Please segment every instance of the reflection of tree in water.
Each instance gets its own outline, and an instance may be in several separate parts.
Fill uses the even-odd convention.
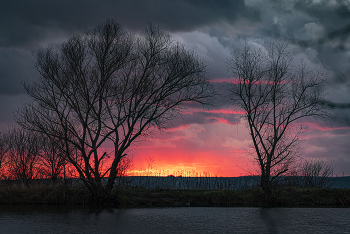
[[[260,215],[261,219],[265,224],[267,228],[268,233],[279,233],[276,227],[276,223],[274,218],[273,215],[270,214],[273,213],[273,210],[269,208],[261,208],[260,211]]]

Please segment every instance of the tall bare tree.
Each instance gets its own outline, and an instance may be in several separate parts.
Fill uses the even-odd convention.
[[[259,166],[261,178],[260,184],[265,193],[267,201],[271,199],[271,189],[277,178],[287,172],[291,164],[298,154],[302,135],[307,129],[302,121],[309,118],[326,117],[327,111],[322,104],[324,102],[322,70],[310,70],[303,61],[299,66],[295,67],[291,64],[292,57],[288,51],[288,44],[284,41],[279,41],[271,44],[266,53],[261,50],[252,48],[246,44],[242,50],[236,50],[228,60],[228,68],[234,78],[229,85],[230,96],[233,106],[245,112],[244,116],[252,139],[252,146],[255,158]]]
[[[211,86],[206,77],[206,67],[193,53],[186,50],[183,45],[173,42],[170,36],[153,23],[147,24],[143,33],[138,36],[133,35],[125,30],[118,24],[110,19],[87,33],[76,35],[67,41],[58,46],[39,50],[36,55],[36,68],[40,75],[39,80],[24,84],[25,90],[34,102],[25,104],[16,114],[16,121],[25,128],[43,133],[52,139],[59,139],[65,141],[65,152],[67,160],[76,168],[80,177],[96,199],[105,199],[112,189],[116,177],[119,164],[135,140],[146,135],[150,130],[161,128],[180,113],[182,103],[187,102],[203,103],[211,94]],[[97,153],[106,143],[114,145],[113,152]],[[72,148],[79,150],[79,158],[71,156]],[[101,165],[104,160],[108,167],[104,169]],[[107,175],[107,182],[102,180]],[[82,160],[82,165],[76,160]]]

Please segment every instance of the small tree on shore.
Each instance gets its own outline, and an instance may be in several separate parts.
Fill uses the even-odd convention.
[[[299,171],[299,185],[300,187],[309,188],[327,188],[332,187],[332,182],[329,178],[333,175],[334,167],[330,164],[325,161],[319,160],[306,160],[301,163],[301,165]]]
[[[271,190],[277,178],[286,173],[298,154],[300,139],[307,128],[301,121],[306,119],[315,118],[322,118],[327,114],[327,110],[321,105],[324,101],[324,95],[322,92],[322,87],[324,82],[321,70],[310,70],[303,61],[298,67],[294,68],[291,63],[292,57],[288,51],[288,44],[284,41],[279,41],[271,44],[266,54],[262,50],[254,49],[246,44],[242,50],[236,50],[228,60],[228,70],[231,72],[233,79],[228,87],[230,94],[230,99],[233,106],[238,109],[244,111],[244,115],[252,140],[252,146],[257,163],[259,167],[261,176],[260,185],[264,191],[266,203],[271,201]]]
[[[9,148],[8,153],[8,166],[9,174],[10,178],[20,181],[28,185],[31,181],[37,177],[38,171],[38,158],[40,150],[40,139],[37,133],[30,132],[25,130],[19,127],[14,127],[8,131],[8,144]]]
[[[54,140],[46,137],[47,136],[43,136],[41,137],[40,148],[40,152],[39,157],[40,165],[41,169],[40,170],[44,177],[47,178],[51,179],[52,182],[56,182],[59,177],[63,175],[64,167],[66,163],[66,159],[65,156],[64,151],[61,150],[65,147],[63,147],[63,141],[58,139]]]
[[[7,155],[9,148],[8,141],[8,137],[7,132],[0,132],[0,179],[8,178],[6,177],[8,176],[6,171],[8,162],[8,153]]]
[[[106,199],[111,191],[118,173],[118,166],[136,140],[147,135],[149,131],[161,128],[180,113],[181,104],[185,102],[205,103],[206,99],[211,96],[211,86],[206,77],[206,67],[193,53],[186,50],[183,45],[173,42],[170,36],[154,24],[148,24],[141,36],[135,36],[125,30],[118,24],[110,19],[87,33],[76,35],[67,41],[58,46],[39,50],[36,55],[36,68],[40,76],[38,81],[26,83],[24,87],[32,102],[26,104],[17,112],[15,117],[17,122],[26,129],[42,133],[54,140],[64,141],[63,150],[66,158],[76,169],[80,177],[93,196],[96,201]],[[112,153],[101,150],[107,143],[114,146]],[[77,150],[79,154],[72,154],[72,149]],[[106,176],[108,177],[105,183],[101,180]],[[103,161],[107,167],[102,168]]]

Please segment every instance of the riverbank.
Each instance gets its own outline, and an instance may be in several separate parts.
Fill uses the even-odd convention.
[[[183,206],[262,206],[263,191],[259,188],[239,190],[217,190],[213,191],[203,190],[198,190],[142,189],[123,188],[114,190],[109,201],[104,205],[123,207],[160,207]],[[0,184],[0,204],[53,204],[57,205],[82,204],[92,204],[93,202],[88,190],[83,187],[69,187],[63,184],[26,186],[16,184],[12,185]],[[274,190],[273,199],[274,203],[273,206],[280,207],[350,207],[350,189],[334,189],[336,188],[320,189],[315,188],[305,189],[292,187],[290,188],[279,188]]]
[[[138,190],[130,189],[121,191],[120,195],[120,206],[128,207],[133,206],[139,207],[140,206],[253,206],[257,207],[264,206],[262,202],[263,192],[259,187],[254,189],[236,190],[202,191],[204,190]],[[273,202],[275,207],[350,207],[350,189],[334,189],[332,188],[324,189],[310,188],[312,189],[292,188],[279,188],[274,191]]]

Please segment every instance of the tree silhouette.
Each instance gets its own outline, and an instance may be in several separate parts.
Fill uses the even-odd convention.
[[[7,132],[0,132],[0,178],[2,179],[7,177],[8,176],[6,172],[6,171],[8,164],[8,153],[7,155],[9,148],[8,140],[8,136]]]
[[[9,160],[8,164],[9,176],[13,179],[18,180],[28,185],[33,179],[37,178],[38,170],[38,158],[41,146],[39,137],[37,133],[30,132],[25,130],[17,126],[15,126],[8,130],[8,160]]]
[[[324,95],[321,88],[324,82],[322,78],[322,70],[310,70],[303,62],[294,69],[291,62],[292,57],[288,51],[288,44],[284,41],[280,41],[271,44],[267,52],[252,48],[246,44],[243,49],[233,52],[228,61],[228,68],[234,78],[233,82],[229,84],[230,98],[234,107],[244,111],[244,117],[247,122],[247,126],[252,139],[252,146],[255,158],[259,166],[261,178],[260,184],[265,194],[265,201],[269,203],[271,200],[271,190],[278,177],[285,174],[293,162],[299,151],[301,136],[308,129],[301,121],[307,118],[324,118],[327,114],[327,110],[322,104],[324,101]]]
[[[32,102],[24,104],[22,108],[18,110],[15,117],[17,122],[26,129],[43,133],[51,139],[58,139],[63,141],[65,157],[76,169],[85,185],[91,192],[96,200],[106,199],[112,190],[118,171],[118,165],[127,154],[129,148],[139,137],[146,137],[150,130],[164,127],[169,121],[179,115],[183,102],[191,102],[204,104],[207,98],[211,96],[212,88],[206,77],[206,67],[197,57],[194,53],[186,50],[183,45],[173,42],[170,36],[153,23],[147,24],[142,34],[134,35],[122,29],[121,25],[110,19],[87,33],[76,35],[60,45],[39,50],[36,54],[36,62],[35,67],[39,74],[39,80],[25,83],[24,87]],[[107,143],[114,146],[113,152],[101,152]],[[78,150],[79,154],[72,154],[73,150]],[[102,167],[103,161],[108,167]],[[107,176],[107,181],[102,180]]]
[[[61,176],[63,176],[64,168],[65,167],[67,163],[65,157],[64,151],[62,151],[63,146],[64,142],[62,140],[56,139],[52,139],[48,138],[45,136],[41,136],[40,147],[39,162],[40,160],[40,171],[42,175],[46,178],[50,178],[53,183],[57,182],[57,179]],[[59,143],[61,145],[58,147]]]

